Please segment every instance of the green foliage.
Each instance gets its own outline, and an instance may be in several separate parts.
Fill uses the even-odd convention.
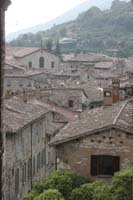
[[[62,53],[79,52],[104,52],[108,54],[108,49],[114,49],[118,50],[118,57],[124,57],[133,56],[133,52],[131,44],[132,43],[133,21],[132,9],[131,2],[126,2],[115,0],[112,4],[111,10],[102,11],[98,8],[94,7],[83,13],[79,15],[77,19],[73,21],[59,25],[54,26],[48,30],[43,32],[39,32],[35,34],[28,33],[23,35],[20,35],[17,39],[10,42],[10,45],[15,46],[35,46],[40,47],[40,41],[44,38],[49,38],[48,41],[53,40],[53,46],[55,46],[55,52],[58,54]],[[75,48],[68,46],[67,48],[59,45],[59,40],[64,37],[68,37],[68,34],[70,35],[69,37],[73,37],[77,40]],[[51,49],[51,42],[48,42],[48,49]],[[123,44],[124,41],[124,46]]]
[[[37,182],[34,186],[33,190],[25,196],[24,200],[34,200],[35,197],[41,194],[44,190],[44,182]]]
[[[50,39],[49,38],[46,42],[46,45],[47,49],[51,51],[53,46],[53,41]]]
[[[61,50],[60,45],[58,40],[56,43],[55,49],[55,53],[59,55],[61,52]]]
[[[69,199],[72,200],[93,200],[93,192],[91,186],[91,184],[85,184],[83,185],[82,185],[78,188],[74,189],[71,194]]]
[[[93,192],[93,200],[112,200],[111,195],[111,193],[110,186],[105,184],[101,181],[97,181],[91,184],[91,188]]]
[[[66,174],[65,173],[61,173],[58,171],[56,172],[51,173],[51,175],[45,180],[44,185],[45,189],[56,189],[67,199],[68,196],[72,189],[72,181],[70,177]]]
[[[115,174],[112,180],[112,183],[108,184],[103,183],[105,182],[100,181],[96,181],[92,183],[88,183],[87,179],[79,175],[74,172],[66,170],[58,171],[56,171],[50,174],[47,178],[47,179],[42,182],[36,184],[31,192],[25,196],[24,200],[131,200],[132,188],[132,181],[133,169],[126,169],[126,170],[118,172]]]
[[[68,170],[65,170],[58,172],[61,173],[64,175],[65,175],[69,176],[72,181],[72,189],[79,187],[83,184],[84,184],[89,182],[88,178],[78,175],[76,172],[73,172]]]
[[[61,194],[58,190],[54,189],[49,189],[45,191],[44,192],[34,199],[35,200],[64,200],[63,196]]]
[[[132,189],[131,191],[132,186],[132,183],[133,169],[128,169],[126,170],[122,170],[124,171],[117,172],[113,178],[112,186],[111,191],[113,195],[112,195],[113,200],[131,200],[132,198],[131,199],[132,195]]]
[[[35,200],[33,199],[39,195],[40,194],[36,193],[33,189],[31,192],[27,194],[24,198],[24,200]]]
[[[103,182],[98,181],[98,182],[91,183],[82,185],[80,187],[73,190],[70,196],[70,200],[82,200],[80,199],[85,200],[111,200],[110,197],[110,187],[105,185]]]

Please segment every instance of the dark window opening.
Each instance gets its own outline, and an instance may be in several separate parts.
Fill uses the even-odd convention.
[[[22,185],[24,185],[25,181],[25,171],[24,166],[23,164],[22,171]]]
[[[54,68],[55,67],[55,63],[53,62],[51,62],[51,68]]]
[[[27,171],[26,162],[24,165],[24,182],[26,182],[27,175]]]
[[[32,68],[32,62],[30,60],[29,64],[29,68]]]
[[[40,168],[40,151],[37,156],[37,172]]]
[[[40,68],[44,68],[44,57],[40,57],[39,62],[39,66]]]
[[[18,193],[19,189],[19,170],[18,168],[15,172],[15,192]]]
[[[28,173],[27,171],[28,175],[27,173],[28,181],[31,177],[31,159],[29,159],[28,164]]]
[[[120,170],[120,157],[118,156],[114,156],[98,155],[92,155],[91,158],[91,174],[92,176],[103,175],[111,175],[111,176],[116,172]]]
[[[73,100],[69,100],[68,102],[68,106],[71,108],[74,107],[74,101]]]
[[[36,171],[35,164],[35,155],[33,159],[33,165],[32,163],[33,167],[33,175],[35,175],[35,169]]]
[[[42,150],[41,163],[41,167],[43,167],[46,163],[46,162],[45,149]]]

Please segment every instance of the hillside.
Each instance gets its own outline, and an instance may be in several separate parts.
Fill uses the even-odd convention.
[[[17,39],[10,42],[10,45],[17,46],[36,46],[45,45],[48,40],[55,46],[56,42],[60,40],[60,47],[62,52],[87,52],[91,51],[96,52],[102,52],[110,55],[114,53],[121,57],[133,56],[133,7],[131,4],[124,1],[115,0],[112,4],[111,8],[103,11],[96,7],[93,7],[79,15],[75,20],[59,25],[55,25],[50,29],[46,31],[39,32],[35,34],[30,33],[22,35],[20,35]]]
[[[10,41],[16,38],[21,34],[24,34],[29,32],[33,33],[37,33],[38,31],[42,31],[46,30],[50,28],[55,24],[58,25],[67,22],[71,20],[75,20],[78,16],[81,13],[85,11],[86,11],[93,6],[97,6],[98,7],[102,10],[104,10],[110,8],[111,4],[113,0],[104,0],[101,4],[101,0],[86,0],[84,2],[68,11],[54,19],[43,24],[39,24],[29,28],[15,32],[11,33],[6,36],[6,40],[9,41]]]

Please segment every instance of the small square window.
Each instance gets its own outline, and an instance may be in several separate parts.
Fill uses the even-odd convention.
[[[52,61],[51,64],[51,68],[54,68],[55,66],[55,62]]]
[[[68,100],[68,106],[71,108],[75,107],[74,106],[74,101],[72,100]]]

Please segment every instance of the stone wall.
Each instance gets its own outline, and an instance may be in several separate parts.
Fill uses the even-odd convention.
[[[7,137],[6,146],[6,177],[5,175],[6,181],[6,186],[5,195],[4,195],[6,200],[22,200],[25,194],[26,194],[31,190],[34,183],[38,181],[43,180],[48,172],[45,171],[50,169],[49,168],[50,163],[47,158],[48,154],[47,149],[46,125],[45,116],[35,122],[29,125],[17,133],[8,133],[6,139]],[[19,169],[19,173],[18,177],[19,177],[17,190],[15,190],[16,186],[15,179],[15,175],[18,169]],[[32,164],[31,162],[32,159]],[[26,171],[25,169],[26,166]]]
[[[58,168],[64,168],[71,169],[82,175],[86,177],[90,177],[92,179],[101,178],[97,176],[91,176],[90,172],[91,170],[91,155],[103,155],[116,156],[120,156],[120,169],[123,169],[128,167],[133,166],[133,136],[128,135],[124,132],[119,130],[112,129],[112,130],[105,131],[94,135],[75,140],[59,146],[56,148],[58,160],[57,161]]]
[[[82,104],[85,100],[85,95],[84,97],[83,90],[81,89],[68,89],[62,88],[60,89],[53,89],[50,97],[50,101],[54,102],[55,103],[60,106],[66,107],[72,110],[82,110]],[[73,101],[73,106],[70,106],[69,101]]]
[[[4,89],[3,85],[4,71],[5,55],[5,11],[9,5],[10,4],[10,0],[1,0],[0,3],[0,200],[3,198],[3,192],[5,188],[6,184],[5,183],[4,176],[5,178],[5,171],[4,171],[6,163],[5,162],[5,155],[3,158],[3,150],[5,146],[5,137],[3,123],[3,112],[4,108],[3,103]],[[2,169],[3,167],[3,171]]]

